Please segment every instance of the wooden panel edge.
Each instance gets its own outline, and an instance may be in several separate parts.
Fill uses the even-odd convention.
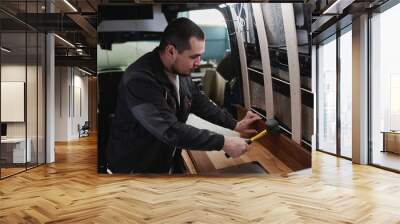
[[[186,167],[189,174],[197,174],[197,172],[192,160],[191,159],[189,155],[187,150],[182,150],[182,151],[181,155],[184,161]]]
[[[309,168],[311,168],[311,152],[287,137],[286,135],[280,134],[278,135],[269,135],[259,140],[260,143],[276,157],[283,162],[290,168],[294,171]],[[239,105],[236,105],[238,117],[240,120],[247,113],[247,109]],[[259,131],[263,131],[266,127],[264,121],[258,121],[254,126]]]

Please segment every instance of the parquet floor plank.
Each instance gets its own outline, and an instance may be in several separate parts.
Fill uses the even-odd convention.
[[[39,167],[0,181],[0,223],[180,223],[375,223],[400,223],[400,175],[368,166],[356,165],[348,161],[318,152],[313,152],[313,169],[280,175],[259,176],[243,175],[236,177],[197,176],[181,177],[113,175],[97,174],[96,140],[93,136],[69,143],[57,144],[56,151],[57,162]]]

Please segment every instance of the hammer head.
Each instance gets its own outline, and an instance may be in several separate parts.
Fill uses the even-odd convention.
[[[269,134],[276,134],[280,133],[280,131],[279,122],[277,120],[273,119],[267,119],[265,123],[266,123],[266,129]]]

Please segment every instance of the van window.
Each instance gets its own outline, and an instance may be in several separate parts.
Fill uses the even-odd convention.
[[[178,12],[178,17],[185,17],[190,19],[198,25],[202,26],[202,25],[206,26],[210,26],[210,25],[214,26],[218,26],[227,27],[226,22],[221,12],[216,9],[205,9],[203,10],[195,10],[183,12]]]
[[[230,45],[226,22],[221,12],[216,9],[207,9],[203,10],[194,10],[182,12],[179,12],[177,17],[185,17],[190,19],[198,25],[199,25],[204,32],[206,37],[205,47],[205,51],[201,58],[206,61],[211,61],[217,63],[221,61],[227,51],[230,51]]]
[[[120,43],[116,43],[112,44],[112,50],[101,49],[99,45],[97,47],[97,64],[99,70],[113,68],[119,68],[123,70],[128,66],[139,58],[143,55],[151,51],[159,45],[159,41],[129,41],[131,42]]]

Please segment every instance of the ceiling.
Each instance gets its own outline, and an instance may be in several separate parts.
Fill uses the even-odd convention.
[[[96,71],[97,22],[98,6],[102,4],[109,4],[113,5],[141,3],[161,2],[165,3],[176,2],[174,3],[183,2],[187,4],[175,4],[176,7],[189,7],[196,8],[200,7],[199,3],[187,3],[187,1],[171,0],[152,1],[148,0],[41,0],[0,0],[0,25],[4,38],[3,45],[7,42],[10,47],[15,48],[14,54],[26,55],[26,53],[30,54],[32,44],[28,44],[27,52],[24,52],[25,40],[23,37],[25,32],[55,32],[59,37],[55,38],[56,54],[56,64],[61,65],[68,65],[85,66],[89,69]],[[318,34],[325,29],[324,25],[332,23],[342,17],[333,15],[331,19],[326,16],[321,16],[325,10],[335,2],[335,0],[306,0],[307,3],[312,5],[313,15],[313,22],[319,26],[313,29],[313,33]],[[364,10],[372,4],[381,4],[388,0],[354,0],[349,8],[350,12]],[[203,0],[202,3],[225,3],[226,1]],[[292,0],[289,2],[304,2],[303,0]],[[280,2],[283,0],[273,0],[267,2]],[[319,21],[322,17],[327,21]]]
[[[32,1],[18,0],[0,0],[0,25],[2,32],[2,45],[13,50],[6,56],[11,60],[20,60],[28,54],[28,58],[35,54],[36,48],[31,40],[37,33],[48,32],[53,32],[57,35],[55,39],[55,43],[56,65],[73,65],[87,68],[89,70],[96,71],[96,45],[97,5],[103,1],[91,0],[48,0],[46,5],[46,0],[36,0]],[[25,43],[25,32],[28,32],[27,38],[28,44]],[[36,34],[34,35],[28,34],[31,32]]]

